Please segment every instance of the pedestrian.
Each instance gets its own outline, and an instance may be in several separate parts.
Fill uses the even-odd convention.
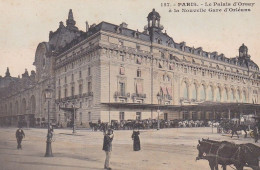
[[[104,135],[103,148],[104,152],[105,150],[106,156],[105,162],[104,166],[104,169],[112,170],[112,168],[110,168],[109,163],[110,163],[110,159],[112,150],[112,146],[113,136],[114,138],[113,130],[109,128],[106,134],[106,131],[104,131]]]
[[[258,143],[258,138],[259,130],[257,126],[257,124],[254,128],[253,132],[255,141],[255,143]]]
[[[24,137],[25,139],[25,134],[21,127],[19,127],[16,132],[16,136],[17,142],[18,146],[17,144],[17,149],[22,149],[22,144],[21,146],[22,140]]]
[[[137,131],[133,130],[132,138],[133,142],[133,150],[135,151],[139,151],[141,149],[140,145],[140,141],[139,134],[140,134],[139,130]]]

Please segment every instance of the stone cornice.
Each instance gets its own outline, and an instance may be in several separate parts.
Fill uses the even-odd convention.
[[[101,48],[99,47],[101,46],[95,45],[97,46],[94,46],[84,51],[83,49],[80,53],[79,53],[72,55],[74,56],[69,57],[63,61],[62,61],[58,63],[56,59],[56,64],[54,69],[56,70],[66,65],[79,59],[90,53],[91,53]]]
[[[120,51],[120,52],[129,54],[134,55],[141,56],[146,57],[144,56],[152,58],[152,56],[150,52],[146,52],[141,50],[135,50],[134,48],[128,47],[118,47],[118,45],[114,44],[107,45],[102,43],[100,43],[99,46],[104,49],[107,49],[116,51]]]

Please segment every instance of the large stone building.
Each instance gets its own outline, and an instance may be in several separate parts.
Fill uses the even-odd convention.
[[[178,43],[164,31],[160,21],[160,14],[153,9],[147,16],[147,24],[142,32],[128,28],[126,23],[116,25],[105,22],[90,25],[86,22],[86,31],[81,31],[77,28],[71,9],[65,26],[61,21],[58,30],[49,33],[49,41],[40,43],[36,49],[35,60],[36,72],[32,71],[31,75],[26,71],[20,79],[11,77],[8,69],[5,77],[0,78],[1,97],[0,106],[1,110],[0,115],[1,124],[16,125],[20,120],[30,125],[39,125],[47,122],[47,108],[44,90],[49,86],[54,89],[53,99],[51,100],[50,117],[53,123],[65,126],[71,119],[71,113],[64,110],[73,106],[77,108],[76,116],[77,126],[87,126],[90,121],[95,122],[99,120],[106,122],[113,120],[142,119],[156,119],[159,112],[160,119],[208,119],[224,117],[237,117],[237,113],[258,112],[259,94],[259,67],[250,58],[247,47],[243,44],[239,49],[237,57],[229,58],[215,52],[207,52],[200,48],[187,47],[185,42]],[[223,110],[219,108],[228,108]],[[158,109],[162,110],[157,113]]]

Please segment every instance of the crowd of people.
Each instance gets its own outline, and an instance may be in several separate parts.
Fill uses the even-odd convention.
[[[111,128],[114,130],[131,130],[136,128],[139,129],[156,129],[161,128],[159,129],[168,128],[176,128],[195,127],[207,127],[212,126],[216,127],[219,125],[219,121],[201,120],[181,120],[177,119],[173,120],[162,120],[164,119],[159,120],[159,124],[157,119],[146,119],[142,120],[121,120],[120,122],[116,120],[112,120],[111,123]],[[89,124],[90,128],[94,131],[100,130],[101,131],[108,126],[108,123],[99,121],[97,123],[89,122]]]

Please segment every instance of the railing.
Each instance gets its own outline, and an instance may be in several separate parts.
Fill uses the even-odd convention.
[[[134,93],[133,92],[132,97],[142,98],[146,98],[146,94],[141,94],[143,93],[139,94],[141,93]]]
[[[56,101],[54,102],[63,102],[69,100],[77,99],[85,97],[93,96],[93,92],[89,92],[81,94],[80,94],[66,97],[54,100]]]
[[[124,98],[130,97],[130,93],[123,93],[116,91],[114,95],[114,97],[126,97]]]

